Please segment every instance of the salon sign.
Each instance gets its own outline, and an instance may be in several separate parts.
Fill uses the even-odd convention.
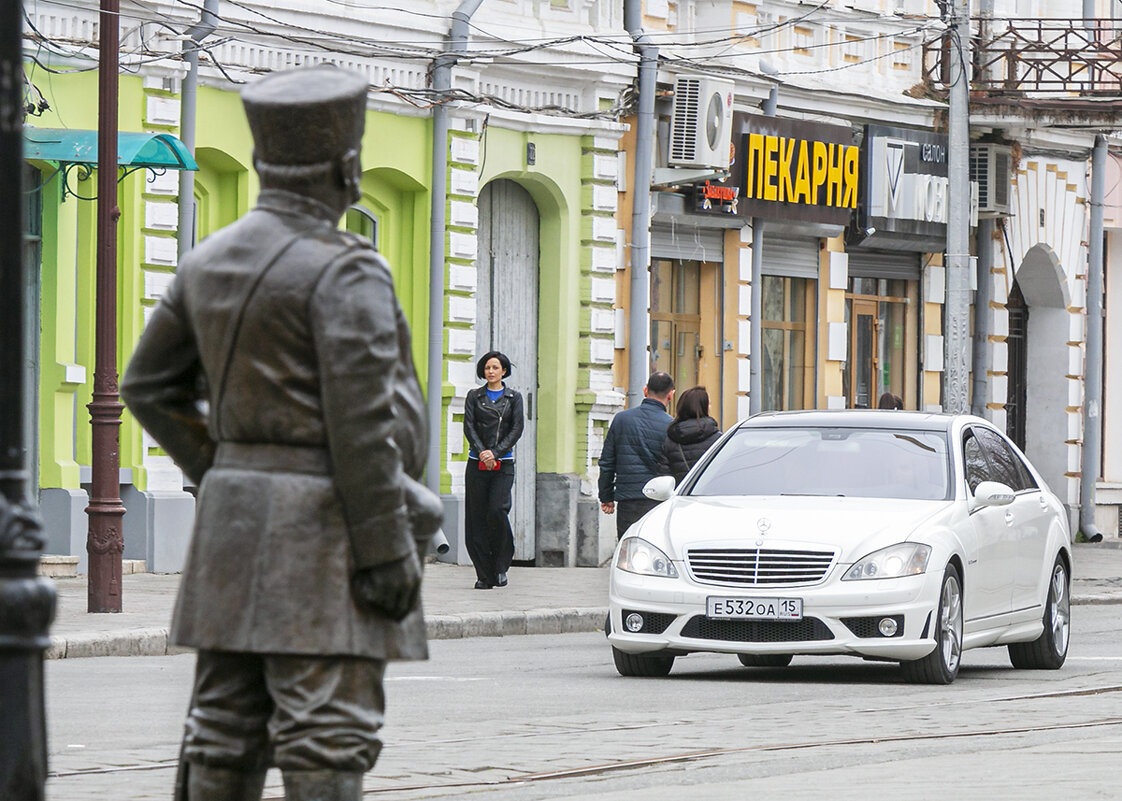
[[[948,138],[944,135],[921,131],[870,125],[866,129],[867,162],[869,170],[867,213],[871,225],[894,230],[906,229],[908,233],[943,234],[948,212],[948,179],[947,162]]]
[[[738,213],[745,216],[845,225],[849,220],[851,211],[857,208],[861,154],[853,129],[759,115],[735,114],[734,122],[735,161],[733,167],[739,189]]]

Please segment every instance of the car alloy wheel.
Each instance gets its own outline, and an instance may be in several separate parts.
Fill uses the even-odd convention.
[[[1008,649],[1012,665],[1019,669],[1058,669],[1065,663],[1070,637],[1070,579],[1066,563],[1061,556],[1057,556],[1048,586],[1043,613],[1043,631],[1037,639],[1028,643],[1009,644]]]
[[[963,616],[962,587],[957,568],[953,565],[948,565],[945,570],[937,609],[935,634],[936,646],[928,655],[920,659],[901,663],[901,669],[904,680],[912,683],[949,684],[954,681],[959,670],[962,650]]]

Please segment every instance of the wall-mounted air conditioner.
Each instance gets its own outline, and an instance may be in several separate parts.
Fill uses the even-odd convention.
[[[669,166],[690,167],[705,169],[728,170],[730,162],[730,148],[733,114],[734,82],[708,77],[677,76],[675,80],[673,110],[670,129]]]
[[[978,209],[979,217],[992,217],[1009,215],[1011,211],[1010,206],[1012,157],[1010,148],[993,144],[975,144],[970,146],[970,180],[978,183]]]

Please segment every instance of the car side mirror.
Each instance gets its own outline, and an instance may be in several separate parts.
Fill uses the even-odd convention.
[[[1012,503],[1015,497],[1014,489],[1003,483],[992,481],[982,481],[974,491],[975,506],[1004,506]]]
[[[675,487],[675,480],[673,476],[658,476],[648,481],[642,490],[645,497],[651,500],[660,502],[668,500],[673,494]]]

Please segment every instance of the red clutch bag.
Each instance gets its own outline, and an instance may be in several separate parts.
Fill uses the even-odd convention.
[[[478,463],[478,468],[482,471],[498,471],[501,466],[501,460],[496,460],[493,468],[488,468],[484,462],[481,459]]]

